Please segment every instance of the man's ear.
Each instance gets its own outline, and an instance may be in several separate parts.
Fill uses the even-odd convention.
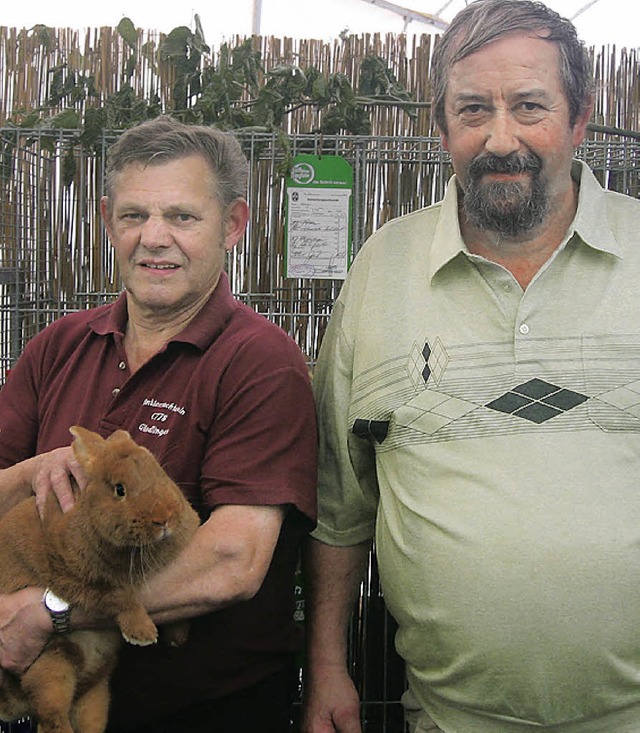
[[[227,251],[231,251],[242,238],[245,232],[249,217],[249,208],[246,200],[242,198],[238,198],[228,206],[225,213],[224,230],[224,239],[223,246]]]
[[[585,107],[584,111],[580,114],[573,125],[572,136],[572,140],[574,148],[580,147],[585,138],[588,124],[592,116],[594,105],[594,95],[591,94],[588,102]]]
[[[102,196],[100,200],[100,211],[101,217],[108,235],[111,236],[111,219],[109,211],[108,200],[108,196]]]
[[[449,152],[449,145],[447,132],[440,125],[436,124],[436,133],[439,135],[443,149]]]

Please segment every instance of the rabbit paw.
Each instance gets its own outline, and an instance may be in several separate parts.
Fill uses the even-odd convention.
[[[149,616],[143,611],[130,611],[119,614],[117,621],[122,635],[125,640],[132,645],[145,646],[156,643],[158,639],[158,631],[156,626]]]

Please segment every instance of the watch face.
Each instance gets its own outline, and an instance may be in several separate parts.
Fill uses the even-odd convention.
[[[69,610],[69,604],[64,601],[58,597],[50,590],[45,594],[45,604],[47,608],[51,611],[56,612],[63,612]]]

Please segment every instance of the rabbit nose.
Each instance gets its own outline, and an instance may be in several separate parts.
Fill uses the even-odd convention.
[[[171,535],[172,531],[169,521],[169,519],[163,520],[157,520],[153,519],[152,523],[154,527],[157,531],[156,538],[158,541],[162,540]]]

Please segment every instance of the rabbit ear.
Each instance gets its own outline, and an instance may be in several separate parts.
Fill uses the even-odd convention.
[[[106,439],[109,443],[115,446],[130,447],[136,448],[136,445],[131,436],[125,429],[119,429],[114,432]]]
[[[75,438],[72,444],[73,451],[77,459],[83,466],[87,467],[97,456],[102,450],[105,441],[100,435],[79,426],[71,426],[70,431]]]
[[[110,450],[117,454],[122,458],[140,450],[129,433],[123,429],[119,429],[112,433],[106,440]]]

